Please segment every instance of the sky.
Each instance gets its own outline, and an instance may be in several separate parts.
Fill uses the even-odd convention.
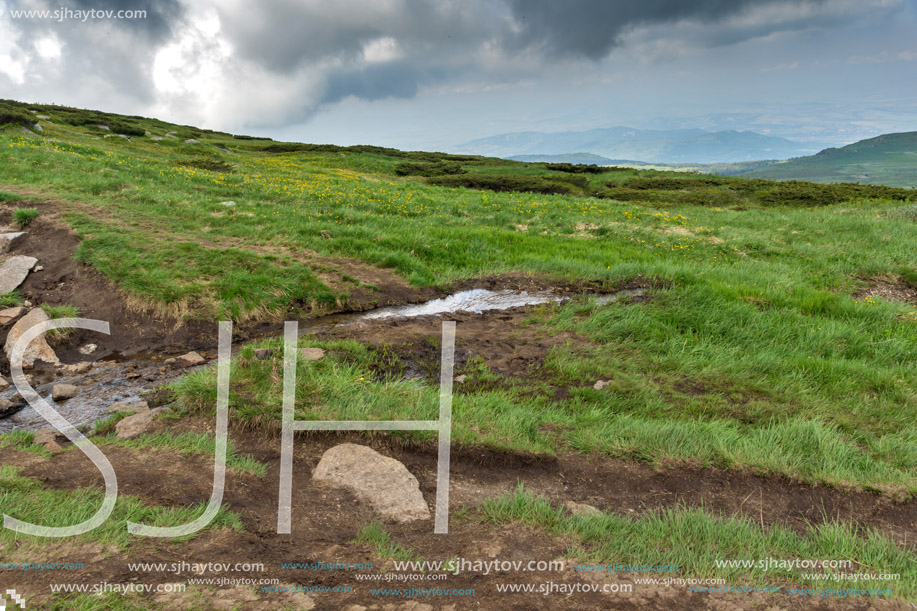
[[[155,117],[172,122],[291,141],[378,145],[417,150],[455,150],[469,140],[506,132],[583,130],[602,127],[737,129],[834,146],[892,131],[917,131],[917,0],[304,0],[0,0],[0,98],[64,105]]]

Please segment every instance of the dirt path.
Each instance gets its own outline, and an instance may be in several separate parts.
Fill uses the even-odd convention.
[[[278,475],[278,439],[235,431],[231,436],[239,450],[269,464],[266,477],[231,470],[228,479],[224,504],[241,516],[246,532],[208,531],[183,544],[146,538],[132,545],[127,554],[116,551],[91,563],[82,573],[66,575],[71,582],[172,583],[197,577],[191,572],[154,571],[138,575],[127,562],[171,563],[176,562],[264,563],[266,572],[231,573],[230,577],[278,578],[283,585],[326,586],[349,584],[354,590],[348,593],[314,593],[309,596],[318,609],[343,609],[354,603],[369,609],[429,609],[379,601],[368,592],[371,584],[355,579],[355,571],[310,571],[281,568],[281,563],[336,562],[381,564],[368,546],[352,542],[362,527],[373,519],[372,513],[349,493],[312,484],[309,475],[324,451],[335,444],[359,439],[351,434],[315,434],[297,439],[294,464],[292,536],[276,535],[276,502]],[[593,504],[607,511],[630,514],[680,503],[703,506],[722,515],[742,514],[767,525],[779,523],[798,528],[834,517],[879,529],[897,539],[912,542],[917,530],[912,518],[917,512],[917,503],[897,504],[866,493],[849,494],[818,487],[807,487],[777,479],[713,470],[674,469],[657,472],[645,466],[573,455],[549,459],[470,451],[453,453],[452,511],[510,491],[522,480],[528,490],[559,503],[568,500]],[[564,609],[712,608],[741,609],[775,604],[782,609],[906,609],[908,605],[880,600],[818,600],[760,595],[693,594],[682,587],[634,583],[641,575],[576,573],[569,564],[564,571],[528,576],[507,571],[489,575],[463,573],[438,584],[373,582],[373,587],[444,587],[476,590],[474,599],[422,601],[436,609],[492,609],[497,604],[512,609],[555,609],[558,598],[539,594],[509,594],[496,591],[499,583],[608,583],[633,585],[635,591],[625,594],[580,593],[565,603]],[[549,560],[568,558],[569,541],[518,525],[496,527],[461,518],[452,520],[449,537],[433,536],[431,522],[386,526],[397,542],[411,548],[424,559]],[[189,505],[209,499],[212,477],[212,458],[159,450],[138,451],[108,446],[103,449],[118,473],[120,492],[163,506]],[[0,451],[0,463],[23,466],[23,475],[36,478],[49,488],[69,490],[102,486],[101,476],[80,452],[70,451],[47,459],[5,448]],[[403,462],[418,478],[427,501],[432,504],[435,493],[435,454],[428,449],[404,447],[381,435],[370,444]],[[244,609],[271,609],[295,595],[266,593],[254,601],[243,587],[230,598]],[[29,551],[29,562],[46,555],[53,561],[86,562],[87,548],[76,543],[71,547]],[[17,576],[17,585],[40,598],[47,595],[48,574],[32,573]],[[198,419],[157,427],[208,430],[209,422]]]

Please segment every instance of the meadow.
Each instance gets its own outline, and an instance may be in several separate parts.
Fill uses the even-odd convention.
[[[534,335],[577,337],[547,350],[541,363],[519,378],[499,374],[483,360],[470,360],[459,370],[469,378],[455,398],[454,440],[460,447],[545,455],[577,454],[650,464],[659,469],[716,467],[912,503],[917,487],[917,302],[903,297],[917,289],[917,204],[910,190],[858,185],[822,185],[627,168],[530,163],[379,148],[278,143],[135,117],[8,103],[10,120],[0,128],[0,201],[25,201],[44,213],[46,202],[81,239],[76,258],[101,272],[143,308],[188,322],[231,319],[240,324],[303,318],[348,308],[348,286],[375,290],[345,275],[330,282],[322,262],[342,257],[392,272],[416,288],[442,288],[522,274],[547,287],[584,285],[599,293],[639,282],[646,297],[601,306],[590,294],[528,310],[521,324]],[[438,389],[386,374],[387,349],[348,339],[306,337],[300,345],[326,348],[328,358],[299,367],[297,419],[422,419],[435,414]],[[281,340],[274,338],[243,347],[234,365],[231,404],[235,426],[274,434],[280,418]],[[485,521],[524,520],[527,510],[540,512],[548,530],[598,542],[603,522],[621,529],[616,517],[566,524],[539,500],[518,495],[482,508]],[[875,546],[906,571],[915,566],[911,550],[887,551],[872,532],[859,549],[854,531],[828,544],[832,532],[821,529],[784,544],[790,555],[811,545],[826,553],[869,555]],[[213,416],[215,371],[201,368],[174,385],[181,417]],[[414,444],[433,443],[425,433],[393,434]],[[723,522],[721,537],[758,526]],[[662,540],[675,528],[659,524],[649,539]],[[256,347],[274,349],[274,358],[255,358]],[[715,524],[690,513],[707,533]],[[3,476],[28,490],[18,473]],[[897,595],[913,599],[913,582]],[[43,131],[23,131],[35,119]],[[518,329],[506,328],[507,343]]]

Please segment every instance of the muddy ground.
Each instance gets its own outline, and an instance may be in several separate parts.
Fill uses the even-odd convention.
[[[393,582],[359,580],[356,574],[395,575],[391,562],[377,558],[370,546],[353,542],[362,527],[373,519],[372,512],[348,492],[314,484],[309,475],[326,449],[346,441],[366,444],[403,462],[419,481],[426,501],[433,507],[436,476],[436,447],[405,443],[387,435],[299,434],[295,448],[292,535],[276,535],[279,435],[235,428],[229,433],[237,450],[267,464],[266,477],[230,470],[223,503],[240,516],[245,530],[206,531],[186,542],[139,538],[125,551],[71,539],[40,546],[21,540],[0,544],[0,558],[6,562],[83,562],[86,568],[70,571],[1,573],[2,584],[26,595],[31,609],[49,604],[49,583],[169,584],[202,576],[186,571],[131,571],[128,562],[179,562],[264,563],[264,572],[228,572],[204,577],[278,579],[281,585],[353,587],[350,592],[256,593],[257,586],[214,586],[183,594],[160,594],[148,599],[162,608],[267,609],[291,608],[428,611],[432,609],[913,609],[905,603],[865,597],[845,599],[761,594],[692,593],[684,586],[636,583],[634,579],[659,575],[583,573],[572,570],[571,541],[520,525],[495,526],[482,522],[473,510],[462,516],[462,509],[514,490],[519,483],[560,505],[570,500],[628,516],[675,505],[700,506],[719,515],[743,515],[764,526],[781,524],[797,530],[834,519],[876,529],[912,550],[917,539],[917,504],[866,492],[844,491],[742,472],[677,465],[655,469],[644,464],[571,454],[550,457],[457,447],[452,450],[451,513],[450,534],[434,536],[432,521],[386,525],[394,540],[427,560],[567,560],[566,570],[533,574],[508,572],[451,574],[448,579]],[[88,341],[101,345],[92,359],[156,354],[157,358],[197,348],[212,357],[216,341],[216,324],[191,322],[182,325],[130,307],[130,301],[97,272],[72,260],[78,241],[55,217],[55,208],[48,203],[14,253],[36,256],[45,270],[30,274],[20,292],[34,303],[68,303],[80,307],[83,317],[107,320],[113,325],[110,338],[78,334],[57,351],[66,363],[87,359],[76,349]],[[456,348],[457,366],[479,357],[497,374],[523,379],[537,375],[548,349],[566,342],[588,348],[589,340],[569,332],[542,336],[521,323],[530,313],[522,309],[481,314],[459,313],[449,317],[461,326]],[[211,457],[160,450],[135,450],[110,446],[103,448],[118,474],[119,491],[161,506],[183,506],[208,500],[214,471]],[[323,329],[320,337],[347,338],[390,349],[403,362],[415,363],[421,369],[438,358],[436,346],[441,318],[423,317],[408,321],[382,320]],[[0,464],[23,467],[23,476],[36,478],[51,489],[103,488],[101,476],[83,455],[73,449],[48,457],[6,448],[0,450]],[[634,586],[628,593],[529,594],[497,592],[498,584],[602,583]],[[606,287],[555,283],[519,275],[462,283],[447,290],[476,287],[523,290],[550,288],[562,293],[610,290]],[[474,596],[415,598],[371,595],[374,588],[445,588],[474,590]],[[383,289],[381,304],[417,303],[446,292],[412,289],[403,283]],[[373,563],[373,570],[313,571],[280,567],[285,562]],[[156,421],[154,430],[213,432],[213,421],[201,418]],[[279,329],[281,320],[239,327],[236,342]],[[358,296],[340,307],[361,310],[380,296]],[[0,223],[9,223],[9,202]],[[348,260],[351,276],[360,271]],[[556,388],[558,399],[570,389]]]

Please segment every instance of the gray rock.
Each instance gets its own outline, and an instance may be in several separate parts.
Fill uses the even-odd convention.
[[[0,234],[0,253],[8,252],[17,242],[20,242],[23,236],[27,235],[27,232],[12,232]]]
[[[186,139],[184,142],[188,144],[196,144],[200,142],[195,139]]]
[[[457,376],[454,378],[454,382],[459,383],[461,383],[460,384],[465,382],[467,378],[467,374],[464,374]]]
[[[299,350],[302,359],[306,361],[316,361],[322,359],[325,355],[325,350],[320,348],[310,347],[306,347]]]
[[[593,388],[596,390],[602,390],[609,386],[609,381],[603,380],[598,380],[594,383]]]
[[[35,257],[17,255],[9,258],[0,266],[0,294],[8,293],[19,287],[26,278],[38,261]]]
[[[150,411],[136,413],[121,420],[115,425],[116,435],[119,439],[129,439],[137,437],[148,429],[152,422],[154,414]]]
[[[0,420],[7,418],[17,413],[26,407],[25,401],[12,401],[8,399],[0,399]]]
[[[32,130],[41,133],[39,132],[43,132],[43,129],[40,124],[36,123],[32,126]]]
[[[65,438],[57,431],[52,429],[42,429],[35,433],[32,443],[36,445],[41,445],[47,450],[53,453],[61,452],[64,448],[60,445],[59,441],[61,441]]]
[[[223,201],[218,203],[220,204],[219,205],[230,207],[234,206],[237,204],[233,201]]]
[[[273,355],[273,350],[269,349],[256,349],[254,352],[255,356],[260,360],[270,359]]]
[[[92,363],[87,361],[81,361],[76,363],[62,366],[62,369],[65,373],[73,375],[77,375],[81,374],[86,373],[92,368]]]
[[[4,377],[0,375],[0,391],[4,390],[10,387],[11,383]]]
[[[101,129],[106,131],[110,131],[110,127],[108,125],[100,124],[96,124],[95,126]]]
[[[107,409],[108,413],[124,412],[133,414],[136,413],[141,413],[150,411],[149,405],[146,401],[138,400],[130,400],[128,401],[123,401],[110,405]]]
[[[362,501],[368,503],[384,518],[398,522],[431,519],[430,511],[420,491],[418,480],[397,460],[381,455],[368,447],[355,444],[346,443],[331,448],[325,452],[313,473],[313,480],[350,490]]]
[[[197,351],[193,351],[180,356],[176,358],[189,364],[200,364],[206,362],[206,360]]]
[[[62,401],[73,398],[79,394],[79,387],[69,384],[54,384],[52,387],[52,399],[55,401]]]
[[[95,351],[99,347],[95,344],[89,343],[91,344],[86,344],[82,346],[78,349],[78,352],[83,355],[88,355]]]
[[[49,320],[45,311],[39,307],[31,310],[14,325],[8,333],[4,350],[9,360],[16,342],[23,334],[27,330],[39,323]],[[53,365],[59,365],[60,361],[54,351],[46,341],[43,334],[33,340],[26,349],[23,357],[22,364],[24,368],[32,367],[37,359]]]
[[[0,325],[5,325],[10,323],[22,315],[24,308],[20,306],[0,310]]]
[[[572,501],[567,501],[564,506],[575,516],[584,516],[588,517],[595,516],[601,516],[602,512],[597,508],[587,504],[583,504]]]
[[[34,432],[33,443],[35,444],[42,445],[46,443],[56,441],[59,434],[57,430],[53,429],[42,429]]]

